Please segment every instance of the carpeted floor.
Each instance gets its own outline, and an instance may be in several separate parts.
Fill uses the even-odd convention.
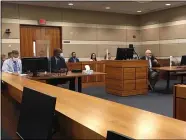
[[[109,94],[106,93],[104,87],[93,87],[85,88],[83,89],[83,93],[86,94],[100,98],[101,98],[119,103],[142,109],[148,111],[160,114],[171,117],[173,116],[173,95],[171,90],[170,89],[170,93],[164,93],[160,91],[164,91],[164,90],[166,86],[166,81],[162,81],[164,80],[157,82],[155,89],[155,92],[150,92],[146,95],[131,96],[127,97],[122,97]],[[178,81],[171,81],[170,85],[171,89],[174,84],[180,82]]]

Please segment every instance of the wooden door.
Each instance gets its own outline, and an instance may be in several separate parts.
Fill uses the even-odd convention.
[[[21,25],[20,28],[20,48],[21,52],[20,53],[21,57],[33,57],[33,42],[39,40],[46,40],[50,42],[50,46],[49,55],[52,56],[53,54],[53,50],[56,48],[62,48],[62,42],[61,31],[61,27],[49,27],[37,26]]]

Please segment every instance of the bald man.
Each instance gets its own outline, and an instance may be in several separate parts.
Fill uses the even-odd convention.
[[[143,60],[148,60],[149,64],[149,81],[153,89],[154,89],[156,83],[158,79],[159,74],[160,73],[152,69],[152,67],[159,67],[160,66],[157,60],[152,54],[151,50],[146,50],[145,54],[146,55],[140,58]]]

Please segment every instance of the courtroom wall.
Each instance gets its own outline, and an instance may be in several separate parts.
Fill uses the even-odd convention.
[[[63,9],[44,7],[5,3],[3,1],[2,6],[2,19],[2,52],[6,54],[12,49],[16,49],[20,50],[20,24],[34,25],[38,25],[38,19],[43,18],[47,20],[47,25],[52,26],[58,26],[62,27],[62,44],[65,57],[69,57],[71,52],[75,51],[80,58],[85,59],[89,58],[91,53],[94,52],[98,55],[96,56],[103,58],[107,48],[114,58],[116,51],[117,47],[127,47],[130,43],[134,44],[137,52],[141,55],[143,55],[146,49],[151,49],[155,55],[159,57],[178,56],[185,54],[186,50],[186,6],[183,6],[146,14],[139,16],[125,14],[121,14],[101,12],[78,10],[67,9]],[[11,34],[9,35],[5,34],[5,29],[11,28]],[[133,38],[134,35],[137,38]],[[71,42],[67,43],[66,41]]]
[[[178,56],[185,55],[186,53],[186,6],[180,6],[182,7],[173,8],[161,11],[150,13],[140,16],[141,35],[142,49],[150,49],[154,52],[156,56],[165,57],[167,57],[171,55],[174,56]]]
[[[125,47],[132,43],[136,44],[138,53],[140,53],[139,44],[140,40],[139,17],[134,15],[120,14],[100,12],[67,9],[63,9],[44,7],[15,4],[6,3],[2,2],[2,39],[2,52],[6,54],[12,49],[16,49],[20,50],[20,24],[34,25],[38,25],[38,20],[42,18],[47,19],[47,25],[52,26],[62,26],[62,44],[65,57],[69,57],[71,52],[75,51],[80,58],[88,58],[92,52],[96,53],[98,57],[104,57],[107,48],[109,51],[115,57],[117,47]],[[11,31],[10,35],[5,34],[5,31],[8,27]],[[65,43],[65,41],[69,41],[71,43]],[[132,38],[135,34],[136,38]]]

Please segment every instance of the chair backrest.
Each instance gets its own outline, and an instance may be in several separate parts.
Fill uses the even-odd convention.
[[[19,120],[18,124],[17,133],[22,139],[51,139],[52,137],[52,128],[55,111],[56,98],[47,95],[31,89],[27,88],[24,87],[23,92],[21,107],[20,112]]]
[[[180,65],[186,65],[186,55],[185,55],[183,56],[182,56]]]
[[[135,140],[127,136],[125,136],[116,132],[112,131],[107,131],[107,136],[106,140]]]

